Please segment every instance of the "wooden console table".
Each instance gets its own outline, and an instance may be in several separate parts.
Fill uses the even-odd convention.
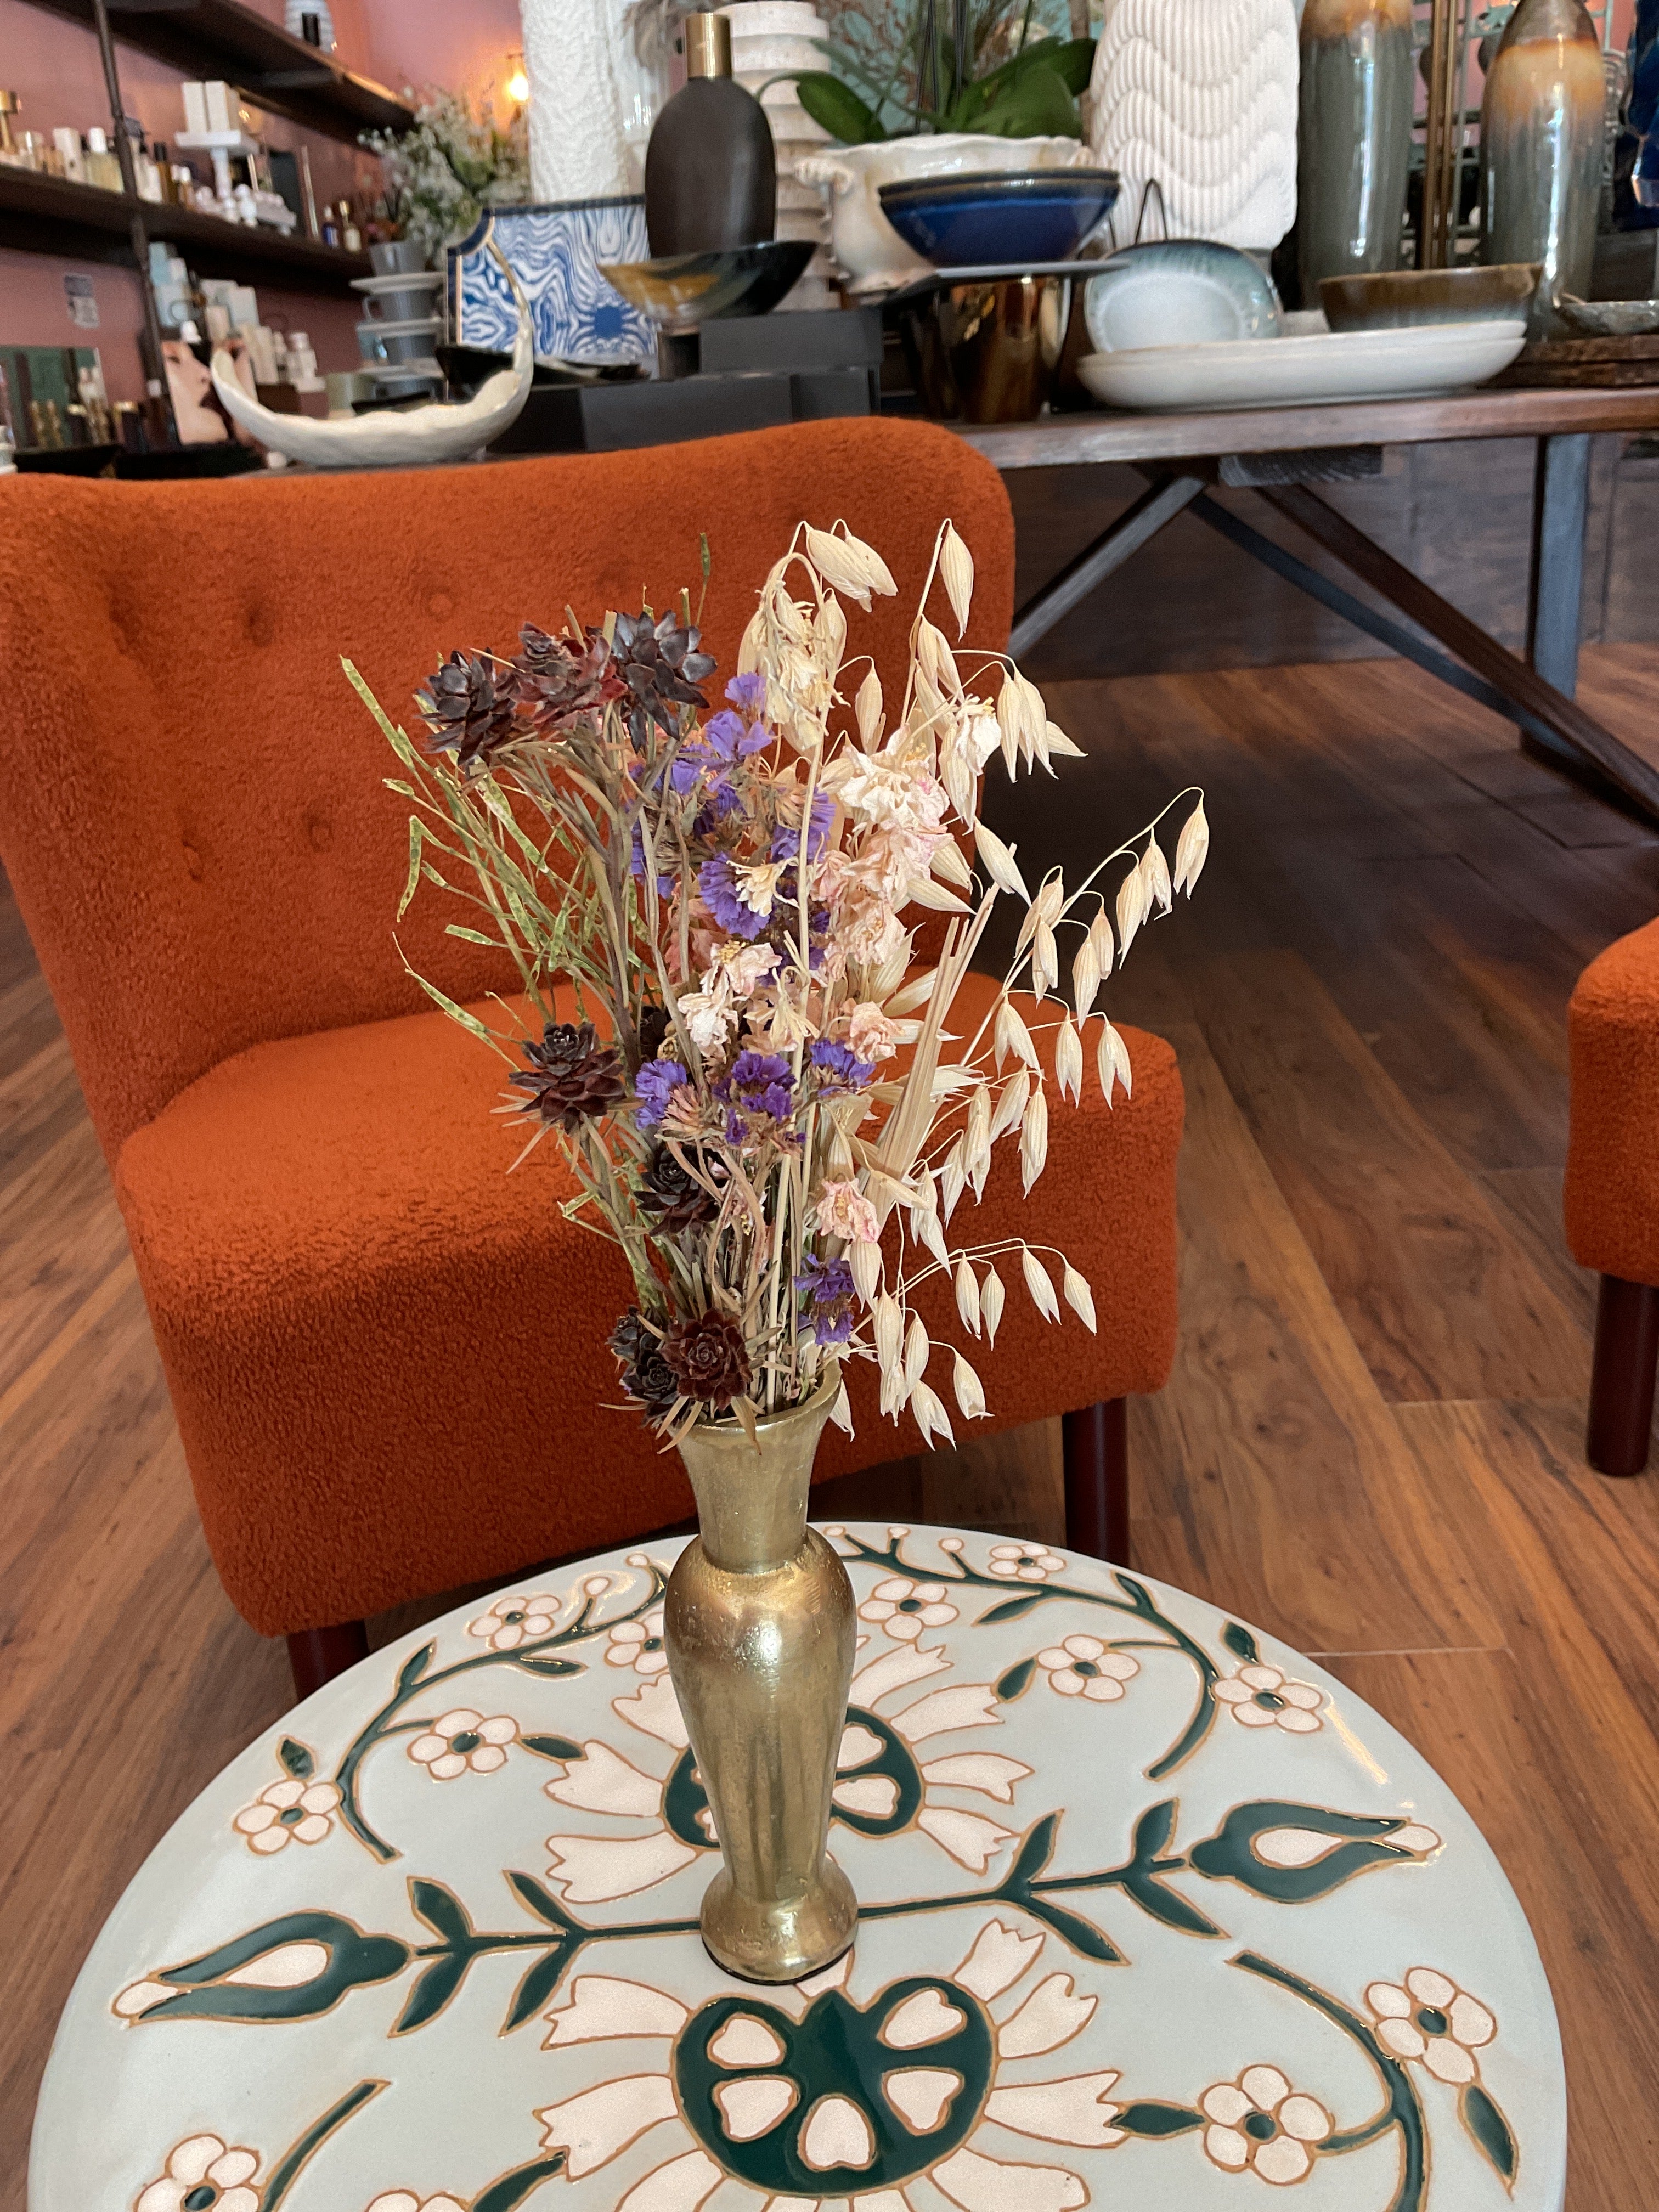
[[[1659,819],[1659,773],[1575,703],[1590,440],[1596,432],[1659,432],[1659,386],[1650,389],[1479,390],[1454,397],[1164,415],[1102,410],[1014,426],[964,429],[961,434],[1000,470],[1131,465],[1149,479],[1146,491],[1017,615],[1010,649],[1024,653],[1180,513],[1189,512],[1334,612],[1445,682],[1517,724],[1524,744],[1595,790],[1612,787]],[[1310,486],[1374,473],[1383,446],[1522,435],[1538,440],[1525,659],[1510,652],[1345,518]],[[1252,490],[1408,620],[1411,628],[1378,612],[1218,503],[1209,494],[1215,484]]]

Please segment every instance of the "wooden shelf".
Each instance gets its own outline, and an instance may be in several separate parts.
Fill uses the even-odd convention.
[[[300,235],[243,226],[173,204],[138,201],[119,193],[0,165],[0,246],[132,265],[129,225],[135,212],[143,216],[149,237],[173,242],[203,276],[311,292],[347,294],[352,279],[371,273],[370,257],[323,245]]]
[[[386,88],[355,74],[236,0],[107,0],[112,29],[117,40],[175,66],[190,80],[222,78],[235,85],[253,103],[325,135],[354,144],[362,130],[407,131],[415,124],[414,112]],[[35,5],[93,29],[92,0],[34,0]]]

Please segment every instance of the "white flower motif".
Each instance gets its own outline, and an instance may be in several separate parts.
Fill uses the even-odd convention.
[[[893,1577],[882,1581],[859,1608],[860,1618],[880,1625],[887,1636],[898,1641],[915,1642],[925,1628],[942,1626],[957,1619],[957,1609],[945,1601],[945,1586],[939,1583],[918,1583],[904,1577]]]
[[[395,2189],[380,2193],[366,2209],[366,2212],[466,2212],[466,2207],[455,2197],[442,2191],[422,2200],[414,2191]]]
[[[416,1736],[408,1744],[409,1759],[426,1767],[431,1778],[441,1781],[455,1778],[470,1769],[481,1774],[498,1770],[507,1763],[507,1747],[518,1739],[518,1723],[506,1715],[486,1718],[472,1709],[460,1708],[442,1715],[429,1731]]]
[[[1140,1672],[1139,1662],[1131,1654],[1113,1650],[1100,1638],[1080,1633],[1066,1637],[1060,1645],[1042,1650],[1036,1657],[1050,1689],[1065,1697],[1082,1696],[1093,1702],[1116,1701],[1125,1695],[1127,1684]]]
[[[146,2185],[135,2199],[133,2212],[258,2212],[259,2192],[250,2185],[259,2164],[259,2154],[246,2148],[230,2147],[217,2135],[201,2134],[179,2141],[169,2153],[163,2174]]]
[[[619,1622],[610,1629],[605,1658],[609,1665],[630,1668],[647,1679],[663,1674],[669,1663],[663,1639],[663,1612],[659,1607],[639,1620]]]
[[[1421,2061],[1428,2071],[1441,2081],[1461,2087],[1476,2080],[1479,2064],[1474,2054],[1492,2040],[1498,2030],[1495,2018],[1487,2008],[1438,1971],[1418,1966],[1406,1974],[1403,1987],[1386,1982],[1374,1982],[1365,1990],[1365,2002],[1376,2019],[1377,2039],[1398,2058]]]
[[[981,1874],[1015,1832],[988,1816],[952,1802],[954,1793],[969,1791],[1006,1805],[1032,1770],[1018,1759],[990,1750],[966,1750],[925,1759],[921,1747],[934,1737],[999,1724],[992,1684],[956,1684],[931,1691],[896,1711],[886,1710],[900,1691],[951,1668],[943,1647],[899,1639],[881,1646],[853,1678],[850,1704],[876,1716],[898,1741],[898,1752],[854,1712],[843,1732],[834,1802],[842,1820],[867,1834],[890,1833],[902,1825],[900,1783],[892,1768],[915,1755],[921,1790],[911,1822],[964,1868]],[[604,1741],[595,1739],[544,1786],[555,1802],[590,1813],[646,1821],[649,1827],[629,1836],[560,1832],[549,1837],[550,1875],[572,1905],[608,1901],[656,1886],[691,1865],[715,1840],[705,1808],[695,1826],[670,1826],[665,1813],[670,1778],[647,1771]],[[612,1699],[612,1709],[629,1727],[684,1755],[690,1741],[670,1678],[665,1672],[647,1674],[634,1694]],[[618,1663],[631,1664],[627,1645]]]
[[[1243,1665],[1234,1675],[1222,1678],[1215,1683],[1213,1695],[1231,1710],[1236,1721],[1250,1729],[1276,1726],[1287,1733],[1316,1733],[1322,1725],[1319,1711],[1324,1701],[1322,1692],[1312,1686],[1287,1678],[1280,1669],[1266,1662]]]
[[[1026,1541],[998,1543],[991,1548],[988,1562],[988,1571],[995,1577],[1041,1583],[1065,1569],[1066,1559],[1039,1544]]]
[[[533,1641],[549,1634],[555,1626],[561,1602],[556,1595],[543,1593],[532,1595],[507,1595],[495,1601],[483,1615],[469,1624],[468,1634],[488,1641],[492,1650],[510,1651],[526,1641]]]
[[[1247,2068],[1236,2081],[1213,2085],[1198,2100],[1207,2122],[1202,2139],[1205,2153],[1215,2164],[1229,2171],[1251,2171],[1265,2181],[1283,2185],[1302,2181],[1313,2167],[1314,2147],[1328,2138],[1334,2124],[1331,2114],[1315,2098],[1295,2092],[1283,2073],[1269,2064]]]
[[[1093,2018],[1098,1999],[1076,1994],[1070,1973],[1057,1971],[998,2004],[1033,1972],[1045,1939],[993,1921],[983,1925],[952,1977],[884,2007],[881,1989],[858,2012],[880,2024],[873,2067],[803,2112],[779,2035],[763,2015],[736,2010],[707,2044],[707,2054],[723,2072],[707,2118],[695,2124],[674,2092],[674,2044],[695,2021],[680,1999],[651,1984],[580,1975],[548,2015],[547,2048],[617,2040],[630,2046],[617,2074],[537,2112],[545,2150],[564,2153],[570,2178],[583,2179],[651,2134],[653,2160],[617,2204],[617,2212],[696,2212],[724,2182],[734,2212],[763,2212],[767,2193],[744,2172],[744,2147],[781,2126],[792,2129],[801,2163],[826,2175],[826,2195],[846,2196],[843,2176],[870,2166],[878,2154],[873,2115],[898,2143],[936,2133],[945,2138],[932,2164],[922,2150],[895,2177],[854,2199],[864,2212],[918,2212],[908,2185],[925,2177],[961,2212],[1075,2212],[1088,2203],[1088,2188],[1072,2169],[993,2155],[1005,2130],[1047,2145],[1106,2149],[1126,2139],[1109,2096],[1120,2076],[1109,2069],[1048,2080],[1005,2079],[1008,2063],[1044,2056],[1075,2039]],[[957,2099],[975,2094],[944,2055],[929,2065],[930,2051],[959,2035],[970,2012],[988,2027],[995,2058],[982,2102],[957,2129],[950,2125]],[[764,2011],[784,2010],[809,2032],[816,2004],[851,1980],[852,1954],[797,1987],[767,1990]]]
[[[283,1850],[291,1840],[311,1845],[325,1838],[331,1830],[331,1814],[341,1801],[341,1790],[331,1782],[307,1782],[289,1777],[264,1789],[253,1803],[241,1809],[233,1817],[233,1828],[244,1836],[251,1850],[264,1856]]]

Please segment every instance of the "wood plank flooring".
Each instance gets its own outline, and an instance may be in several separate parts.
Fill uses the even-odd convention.
[[[1195,902],[1144,935],[1109,994],[1113,1012],[1171,1038],[1186,1081],[1181,1346],[1169,1388],[1132,1410],[1136,1561],[1316,1654],[1423,1749],[1482,1824],[1532,1917],[1560,2009],[1573,2109],[1570,2212],[1650,2212],[1658,2198],[1659,1854],[1659,1474],[1619,1485],[1589,1474],[1580,1455],[1594,1291],[1563,1248],[1559,1207],[1567,1118],[1563,1008],[1583,962],[1659,909],[1659,838],[1521,756],[1504,725],[1393,662],[1051,685],[1050,708],[1090,757],[996,801],[993,819],[1030,866],[1098,850],[1190,780],[1206,784],[1216,848]],[[0,2212],[21,2212],[32,2098],[56,2018],[90,1939],[144,1855],[195,1791],[289,1702],[285,1658],[231,1612],[208,1562],[126,1243],[63,1042],[15,908],[0,902],[0,1882],[9,1932],[0,2031]],[[822,1510],[947,1520],[1054,1540],[1063,1526],[1056,1423],[838,1483]],[[1621,735],[1659,757],[1659,650],[1613,646],[1588,654],[1582,695]],[[377,1623],[378,1641],[448,1601]]]

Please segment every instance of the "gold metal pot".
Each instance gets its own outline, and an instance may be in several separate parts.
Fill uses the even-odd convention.
[[[700,1919],[711,1954],[729,1973],[765,1983],[791,1983],[829,1966],[853,1941],[858,1909],[849,1881],[826,1850],[830,1802],[854,1661],[856,1607],[842,1559],[805,1521],[809,1478],[819,1437],[840,1387],[836,1369],[805,1404],[758,1422],[758,1453],[736,1423],[699,1425],[679,1446],[697,1499],[700,1530],[676,1564],[665,1593],[665,1638],[670,1667],[725,1862],[706,1893]]]

